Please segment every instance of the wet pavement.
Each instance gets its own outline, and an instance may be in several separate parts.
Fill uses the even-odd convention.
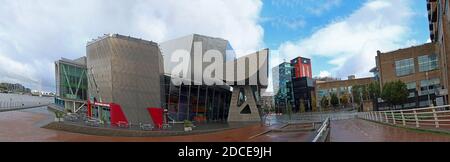
[[[304,131],[288,132],[270,132],[268,130],[279,129],[283,124],[276,124],[269,127],[255,124],[240,128],[210,133],[193,135],[158,137],[113,137],[89,135],[52,130],[41,128],[41,126],[53,120],[53,116],[47,111],[46,107],[16,111],[4,112],[0,113],[0,141],[45,141],[50,142],[55,141],[78,142],[309,142],[313,137],[313,132]],[[334,142],[427,142],[450,142],[450,136],[442,134],[435,134],[394,127],[358,119],[352,119],[348,120],[337,120],[331,122],[331,141]]]
[[[331,141],[334,142],[450,142],[450,135],[440,134],[435,134],[424,132],[420,132],[412,130],[385,125],[363,120],[359,119],[351,119],[349,120],[340,120],[331,122]]]
[[[284,135],[271,134],[267,136],[261,136],[261,138],[251,138],[258,134],[265,132],[271,128],[256,124],[241,128],[240,128],[212,133],[193,135],[160,137],[112,137],[88,135],[52,130],[41,128],[40,127],[43,123],[48,122],[53,118],[47,111],[45,107],[16,111],[4,112],[0,113],[0,141],[50,141],[85,142],[156,142],[232,142],[255,141],[253,142],[262,141],[278,141],[282,140],[291,141],[290,138],[296,138],[297,141],[301,135],[286,134]]]

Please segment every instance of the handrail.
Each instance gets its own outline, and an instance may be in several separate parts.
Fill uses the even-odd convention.
[[[440,125],[446,125],[450,124],[450,112],[448,109],[440,110],[438,109],[450,108],[450,105],[445,105],[443,106],[438,106],[422,108],[410,109],[397,110],[383,111],[378,111],[364,112],[358,113],[358,117],[363,119],[380,122],[396,125],[401,125],[406,126],[414,123],[415,127],[421,127],[421,125],[428,126],[434,126],[438,129]]]
[[[317,131],[317,135],[315,137],[312,142],[321,142],[318,140],[324,137],[324,135],[326,139],[328,135],[328,133],[325,134],[323,133],[328,132],[330,127],[330,117],[329,117],[325,119],[321,126]],[[323,140],[325,141],[327,140]]]
[[[443,108],[450,107],[450,105],[444,105],[442,106],[427,107],[423,108],[409,109],[394,110],[380,111],[376,111],[379,112],[397,112],[406,111],[410,111],[417,110],[415,111],[422,110],[426,110],[434,108]]]

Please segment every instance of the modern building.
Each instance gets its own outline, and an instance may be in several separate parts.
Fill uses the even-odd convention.
[[[312,111],[312,103],[314,95],[314,83],[312,77],[312,68],[311,59],[302,57],[297,57],[291,61],[292,73],[291,71],[292,79],[292,92],[294,112],[298,112],[305,111],[309,112]],[[304,106],[304,110],[302,110],[303,108]]]
[[[286,112],[288,105],[292,106],[292,111],[295,113],[302,111],[312,111],[312,103],[314,95],[314,83],[312,77],[312,68],[310,59],[301,57],[297,57],[289,62],[285,62],[272,69],[273,84],[275,95],[275,106],[277,112]],[[304,106],[304,110],[300,110],[303,108]]]
[[[293,110],[295,112],[301,112],[306,111],[304,112],[309,112],[313,111],[313,99],[315,96],[315,88],[313,79],[309,77],[301,77],[299,78],[293,78],[292,81],[293,102],[294,103]]]
[[[154,42],[144,40],[116,34],[108,34],[87,43],[87,67],[89,79],[88,83],[89,101],[96,103],[101,103],[119,105],[121,109],[99,105],[89,106],[88,111],[90,115],[108,122],[114,123],[119,121],[135,123],[152,123],[152,118],[149,112],[151,108],[162,109],[161,106],[164,101],[164,92],[162,86],[164,80],[163,75],[163,59],[158,44]]]
[[[86,57],[82,57],[74,60],[63,58],[55,62],[55,68],[56,90],[55,103],[65,109],[74,112],[80,107],[85,105],[85,101],[87,100],[88,96],[88,85],[86,65]]]
[[[352,89],[353,87],[358,85],[362,86],[363,85],[368,85],[375,81],[372,77],[365,78],[353,79],[355,77],[349,77],[349,79],[347,80],[324,81],[316,81],[315,85],[316,99],[316,103],[319,107],[320,111],[324,110],[325,108],[320,106],[321,104],[320,105],[321,100],[325,97],[327,97],[329,102],[330,102],[331,93],[332,94],[336,94],[338,98],[341,99],[343,96],[347,96],[351,104],[355,103],[353,102],[355,97],[359,97],[357,96],[353,96],[352,93]],[[340,106],[341,104],[341,100],[340,100],[339,101]]]
[[[400,80],[406,84],[410,93],[408,102],[403,105],[403,108],[426,107],[435,104],[441,105],[444,104],[445,96],[441,94],[443,87],[444,78],[442,76],[441,68],[442,60],[438,55],[439,51],[438,50],[439,46],[435,43],[428,43],[423,45],[407,48],[385,53],[378,52],[376,57],[377,65],[377,71],[380,76],[380,85],[382,88],[385,83]]]
[[[287,62],[284,62],[277,66],[274,70],[279,70],[277,71],[273,71],[273,76],[276,76],[273,78],[279,78],[273,83],[279,83],[276,85],[274,85],[274,87],[278,87],[278,91],[274,91],[275,95],[275,99],[276,111],[280,113],[282,112],[286,112],[287,105],[293,105],[293,101],[292,82],[292,73],[293,69],[291,64]]]
[[[292,74],[293,78],[304,78],[302,77],[312,78],[312,70],[311,59],[300,57],[294,58],[296,59],[291,60],[291,65],[293,69],[293,70]]]
[[[185,120],[213,122],[214,121],[227,121],[229,110],[232,91],[231,86],[227,85],[223,80],[208,78],[203,78],[203,70],[212,64],[203,62],[203,58],[207,51],[218,51],[224,59],[217,65],[224,66],[227,61],[235,60],[236,56],[230,44],[227,40],[205,36],[197,34],[192,34],[183,37],[170,40],[160,43],[161,50],[164,58],[164,67],[165,79],[164,86],[167,103],[163,107],[168,109],[170,120],[181,121]],[[172,61],[175,56],[180,57],[184,57],[189,60],[187,69],[184,74],[188,74],[190,78],[180,76],[176,69],[180,62]],[[206,81],[213,81],[222,83],[224,85],[207,85],[203,83]],[[174,78],[182,78],[183,84],[177,85],[172,82]],[[224,78],[224,76],[216,76],[219,78]]]
[[[273,88],[274,96],[275,97],[279,91],[280,87],[279,78],[280,74],[279,76],[279,66],[276,66],[272,68],[272,84]]]
[[[107,34],[103,36],[93,40],[87,44],[87,57],[75,60],[62,59],[55,63],[57,79],[57,91],[56,104],[61,107],[74,108],[75,113],[85,105],[87,116],[98,119],[107,124],[116,125],[123,123],[135,125],[142,124],[183,121],[187,120],[199,122],[237,122],[260,121],[261,97],[261,91],[267,87],[269,49],[265,49],[237,59],[233,50],[227,40],[195,34],[164,42],[159,45],[153,42],[117,34]],[[181,68],[187,72],[176,72],[178,63],[176,58],[180,57],[187,60],[187,67]],[[223,75],[216,71],[211,72],[210,77],[202,77],[210,67],[225,69]],[[210,51],[219,58],[225,58],[209,62],[202,62]],[[200,80],[196,80],[201,75]]]

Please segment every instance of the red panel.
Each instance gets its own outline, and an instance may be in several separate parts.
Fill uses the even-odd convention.
[[[128,121],[125,115],[122,110],[120,105],[112,103],[110,104],[110,108],[111,124],[113,125],[117,125],[119,123],[128,124]]]
[[[155,126],[159,128],[162,128],[163,120],[163,109],[161,108],[147,108],[147,111],[148,109],[150,115],[153,120]]]
[[[90,100],[88,100],[87,107],[87,116],[90,117],[92,116],[92,111],[91,113],[92,109],[91,111],[91,105]]]

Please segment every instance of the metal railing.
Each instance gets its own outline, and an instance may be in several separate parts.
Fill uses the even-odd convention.
[[[281,121],[289,123],[300,121],[323,121],[328,118],[330,118],[330,120],[343,120],[352,119],[356,118],[358,114],[356,111],[351,111],[353,112],[337,112],[317,113],[310,113],[294,114],[289,117],[289,115],[285,115],[281,116],[278,117],[278,120]]]
[[[329,117],[325,119],[319,129],[317,129],[316,133],[317,133],[312,142],[329,142],[330,128],[330,119]]]
[[[438,128],[444,126],[450,126],[450,105],[444,105],[446,106],[441,106],[422,108],[410,109],[398,110],[384,111],[380,111],[364,112],[358,113],[358,117],[363,119],[385,123],[397,125],[420,127],[433,127]]]
[[[0,101],[0,109],[16,109],[32,107],[36,107],[45,106],[51,103],[50,101],[44,101],[40,102],[36,101]]]

